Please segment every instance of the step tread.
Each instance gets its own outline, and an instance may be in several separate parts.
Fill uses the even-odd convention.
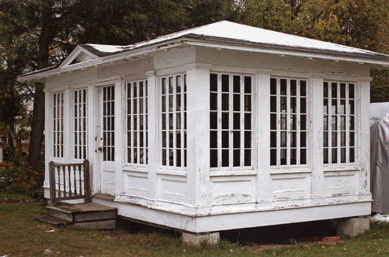
[[[82,203],[78,204],[64,204],[53,206],[47,206],[47,209],[64,212],[67,213],[90,212],[98,212],[113,211],[117,211],[117,208],[114,208],[94,203]]]
[[[65,225],[72,224],[72,222],[67,220],[62,219],[55,217],[47,215],[43,216],[35,217],[34,219],[39,221],[54,225]]]

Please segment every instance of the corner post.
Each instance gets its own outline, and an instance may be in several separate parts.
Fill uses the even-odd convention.
[[[55,182],[55,165],[53,161],[50,161],[49,166],[49,172],[50,190],[50,196],[49,205],[51,206],[55,205],[56,201],[56,197]]]
[[[85,198],[85,203],[91,202],[91,194],[90,181],[89,164],[89,160],[84,160],[84,184]]]

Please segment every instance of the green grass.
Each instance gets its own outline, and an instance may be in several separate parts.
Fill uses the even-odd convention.
[[[45,224],[34,220],[33,218],[45,212],[45,202],[33,202],[22,197],[7,197],[6,201],[3,194],[0,199],[0,257],[5,255],[12,256],[382,256],[389,256],[389,224],[376,222],[371,224],[371,229],[365,234],[356,238],[346,240],[335,245],[312,243],[303,243],[291,246],[269,246],[267,251],[260,251],[260,246],[242,247],[238,244],[233,244],[225,240],[218,246],[203,245],[198,247],[185,245],[175,234],[151,229],[126,229],[120,229],[112,231],[98,231],[86,230],[65,226],[58,227]]]

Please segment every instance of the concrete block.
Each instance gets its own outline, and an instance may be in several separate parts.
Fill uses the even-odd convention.
[[[182,233],[182,238],[183,242],[195,245],[200,245],[201,243],[214,244],[218,244],[220,241],[220,234],[219,232],[209,233],[194,234],[185,232]]]
[[[354,237],[358,235],[362,234],[367,231],[370,227],[370,221],[368,217],[362,217],[358,218],[354,218],[340,219],[337,222],[337,235],[342,236],[347,236]]]

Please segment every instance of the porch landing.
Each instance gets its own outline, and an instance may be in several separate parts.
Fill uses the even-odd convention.
[[[83,203],[73,204],[63,203],[59,203],[54,206],[47,206],[48,215],[36,218],[36,220],[42,221],[50,224],[57,225],[62,225],[66,224],[84,228],[95,229],[115,229],[116,225],[117,209],[110,207],[94,203]]]

